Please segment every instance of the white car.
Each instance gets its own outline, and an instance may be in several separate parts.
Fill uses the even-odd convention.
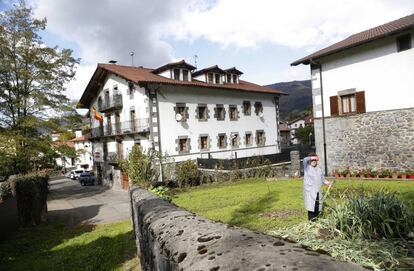
[[[82,169],[77,169],[79,170],[72,170],[70,173],[70,178],[73,180],[75,180],[79,178],[81,173],[86,172]]]

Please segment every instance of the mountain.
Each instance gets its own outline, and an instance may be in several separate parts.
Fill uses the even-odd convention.
[[[289,114],[298,114],[303,111],[305,111],[312,107],[312,101],[311,80],[302,80],[304,81],[299,81],[283,82],[266,85],[266,87],[274,88],[282,91],[288,94],[288,96],[283,95],[280,97],[279,104],[280,116],[281,120],[286,120]]]

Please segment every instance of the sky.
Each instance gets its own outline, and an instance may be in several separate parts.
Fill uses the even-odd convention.
[[[131,65],[132,61],[130,53],[134,52],[134,65],[155,68],[172,61],[183,59],[194,65],[196,58],[198,69],[218,64],[221,68],[236,67],[243,72],[242,79],[263,85],[279,82],[310,79],[309,67],[302,65],[291,68],[290,63],[317,50],[325,47],[350,35],[410,14],[414,13],[414,0],[289,0],[105,0],[25,0],[33,9],[35,18],[47,18],[47,29],[40,34],[47,45],[73,49],[75,56],[81,58],[75,79],[67,85],[66,95],[71,99],[79,100],[98,63],[106,63],[110,60],[114,60],[123,65]],[[0,11],[10,8],[14,0],[0,0]]]

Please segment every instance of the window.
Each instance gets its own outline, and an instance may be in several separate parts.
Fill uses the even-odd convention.
[[[114,87],[113,88],[113,89],[115,93],[118,89],[118,85],[116,84],[112,86]]]
[[[342,96],[340,90],[339,95],[330,97],[330,110],[331,116],[337,116],[342,114],[359,113],[366,113],[365,100],[365,92],[361,91],[352,93],[345,93],[342,90]]]
[[[264,145],[265,143],[264,131],[260,130],[261,131],[257,131],[256,134],[256,140],[257,145]]]
[[[351,95],[346,95],[340,96],[342,112],[343,114],[352,113],[356,112],[356,99],[355,94],[349,94]]]
[[[215,82],[216,84],[220,84],[220,74],[215,74]]]
[[[263,107],[261,102],[256,102],[255,105],[255,111],[256,115],[261,116],[259,115],[263,114]]]
[[[221,148],[226,148],[227,146],[226,134],[219,134],[218,137],[218,147]]]
[[[412,48],[411,34],[405,34],[407,35],[403,35],[396,38],[397,46],[397,51],[399,52],[407,50]]]
[[[197,116],[199,120],[206,121],[208,118],[207,106],[205,105],[198,105],[197,110]]]
[[[233,83],[237,83],[237,79],[238,79],[236,74],[233,74]]]
[[[188,70],[183,70],[183,81],[189,81],[188,72]]]
[[[128,94],[131,100],[132,98],[133,100],[134,94],[134,86],[133,82],[128,82]]]
[[[204,136],[200,136],[200,150],[208,150],[208,136],[202,135]]]
[[[231,83],[231,74],[227,74],[227,83]]]
[[[215,118],[218,120],[224,120],[225,118],[225,109],[223,105],[221,104],[217,104],[215,110],[216,111],[215,114]]]
[[[173,69],[173,76],[174,80],[180,80],[180,70],[178,69]]]
[[[250,101],[244,101],[243,104],[243,114],[246,115],[251,115],[251,105]]]
[[[239,145],[239,137],[238,133],[232,133],[231,136],[231,146],[234,147],[238,147]]]
[[[229,112],[230,120],[234,120],[233,121],[238,119],[238,115],[237,106],[235,105],[230,105],[229,108]]]
[[[213,74],[212,73],[208,73],[207,76],[207,82],[209,83],[213,83]]]
[[[136,115],[135,110],[131,110],[130,113],[130,125],[132,132],[135,132],[136,130]]]
[[[178,121],[185,122],[187,120],[188,116],[188,108],[185,103],[177,103],[175,108],[174,106],[175,113],[176,115],[179,114],[181,115],[181,120],[179,120],[175,119]]]
[[[245,145],[252,145],[252,133],[250,132],[246,132],[245,137]]]
[[[186,136],[185,138],[179,138],[178,141],[178,149],[179,153],[182,153],[189,152],[189,140]]]

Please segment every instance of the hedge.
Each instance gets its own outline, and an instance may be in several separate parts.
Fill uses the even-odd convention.
[[[49,175],[44,175],[35,174],[31,175],[18,176],[5,182],[0,183],[0,202],[12,196],[16,197],[18,210],[19,222],[20,226],[35,226],[46,220],[47,216],[47,197],[49,190]]]

